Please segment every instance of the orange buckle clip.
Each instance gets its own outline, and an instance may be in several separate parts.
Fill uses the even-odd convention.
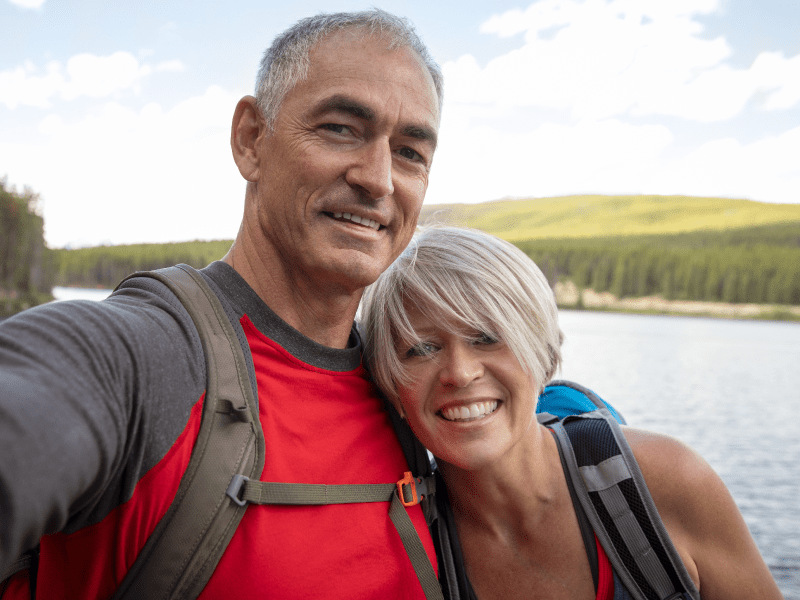
[[[414,506],[420,502],[420,499],[417,492],[415,480],[411,472],[408,471],[404,473],[404,478],[396,483],[400,502],[406,507]],[[411,491],[411,501],[406,501],[404,497],[403,488],[404,485],[410,485]]]

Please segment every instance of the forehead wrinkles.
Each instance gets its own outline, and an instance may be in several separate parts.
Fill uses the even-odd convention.
[[[389,37],[377,33],[365,37],[358,35],[359,29],[341,31],[323,39],[310,51],[305,77],[298,85],[304,83],[313,85],[315,79],[328,79],[329,83],[338,81],[344,92],[356,81],[369,87],[373,84],[383,87],[389,86],[397,89],[398,93],[392,95],[391,109],[386,103],[386,98],[380,98],[377,108],[387,113],[398,112],[406,103],[419,103],[431,115],[434,132],[438,125],[440,109],[434,81],[422,58],[411,48],[404,46],[393,46]],[[413,123],[427,130],[431,129],[427,123]]]

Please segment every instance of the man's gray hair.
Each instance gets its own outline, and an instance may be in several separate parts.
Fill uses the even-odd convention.
[[[473,229],[434,226],[419,228],[408,247],[365,293],[361,305],[366,364],[377,384],[390,400],[398,401],[398,385],[408,385],[410,379],[397,352],[398,346],[410,347],[422,341],[408,319],[408,310],[413,306],[431,321],[448,328],[449,333],[457,333],[465,328],[504,341],[533,381],[539,394],[560,367],[563,336],[558,324],[558,312],[553,292],[541,271],[520,249],[499,238]]]
[[[321,14],[303,19],[279,35],[265,52],[261,62],[257,78],[255,94],[257,104],[268,126],[272,130],[283,100],[288,92],[307,76],[310,52],[322,39],[344,30],[353,29],[362,29],[369,35],[385,38],[389,50],[407,47],[414,51],[424,62],[433,80],[438,99],[440,116],[443,99],[443,77],[440,69],[408,20],[379,9],[346,13]]]

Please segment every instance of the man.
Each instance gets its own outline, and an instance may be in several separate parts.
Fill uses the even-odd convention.
[[[408,468],[396,436],[360,362],[360,340],[352,324],[361,294],[409,243],[423,201],[436,142],[442,96],[440,72],[407,22],[377,10],[366,13],[323,15],[302,21],[276,39],[262,62],[256,96],[241,99],[234,114],[231,141],[234,159],[247,184],[242,226],[228,255],[202,272],[220,298],[252,357],[267,452],[262,480],[334,484],[395,482]],[[2,323],[0,342],[0,574],[21,552],[41,543],[36,595],[43,598],[108,598],[114,593],[173,499],[197,435],[206,380],[204,356],[195,327],[175,296],[156,280],[137,277],[103,303],[65,303],[33,309]],[[420,598],[424,595],[398,535],[389,522],[386,503],[310,507],[250,506],[200,597],[341,597]],[[434,566],[436,554],[419,506],[407,509]],[[28,597],[24,573],[8,582],[4,598]]]

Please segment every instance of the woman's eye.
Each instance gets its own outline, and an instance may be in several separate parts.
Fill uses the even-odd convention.
[[[422,342],[413,346],[412,346],[406,351],[405,356],[407,358],[425,356],[431,355],[435,352],[436,348],[434,344],[427,342]]]
[[[485,332],[482,332],[473,338],[473,343],[481,345],[492,345],[498,343],[499,341],[496,337],[492,335]]]

